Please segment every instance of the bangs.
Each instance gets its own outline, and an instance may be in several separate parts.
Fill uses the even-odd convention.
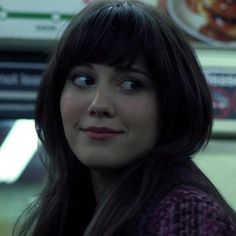
[[[116,2],[118,1],[107,4],[101,3],[105,5],[101,10],[101,6],[97,4],[87,10],[86,8],[80,12],[77,19],[73,21],[69,28],[69,33],[65,41],[63,53],[63,66],[69,68],[70,68],[81,63],[101,63],[113,66],[125,66],[129,67],[139,55],[145,56],[143,55],[146,50],[147,40],[147,20],[141,10],[137,7],[126,2]]]

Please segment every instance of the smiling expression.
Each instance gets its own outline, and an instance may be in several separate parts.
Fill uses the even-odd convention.
[[[156,91],[145,64],[137,60],[130,68],[117,68],[102,64],[87,63],[75,67],[71,70],[62,92],[60,104],[61,114],[65,135],[68,142],[72,150],[76,156],[82,163],[90,168],[116,168],[123,167],[138,158],[144,153],[153,147],[156,141],[158,132],[158,108]]]

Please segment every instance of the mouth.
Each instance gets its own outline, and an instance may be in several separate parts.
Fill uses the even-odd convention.
[[[87,127],[89,128],[80,129],[81,131],[85,133],[87,137],[91,139],[100,141],[113,139],[117,137],[123,133],[125,132],[121,130],[117,130],[105,127]]]

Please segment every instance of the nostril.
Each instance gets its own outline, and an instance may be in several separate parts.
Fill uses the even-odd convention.
[[[110,113],[107,111],[96,111],[92,110],[89,112],[90,116],[95,117],[110,117]]]
[[[96,114],[96,112],[95,111],[91,111],[89,112],[91,116],[95,116]]]
[[[109,117],[110,116],[109,112],[103,112],[103,114],[105,117]]]

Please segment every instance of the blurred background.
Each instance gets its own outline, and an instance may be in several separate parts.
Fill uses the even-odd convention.
[[[10,236],[15,222],[22,211],[39,193],[42,186],[44,175],[44,168],[41,160],[45,155],[35,133],[33,117],[34,104],[38,86],[44,71],[57,42],[71,17],[92,0],[42,0],[38,1],[24,0],[0,0],[0,142],[0,236]],[[196,156],[194,160],[210,178],[233,208],[236,210],[236,23],[236,12],[231,10],[236,7],[236,1],[227,1],[159,0],[146,0],[151,4],[166,11],[190,41],[202,66],[212,93],[214,110],[214,126],[211,140],[207,148]]]

